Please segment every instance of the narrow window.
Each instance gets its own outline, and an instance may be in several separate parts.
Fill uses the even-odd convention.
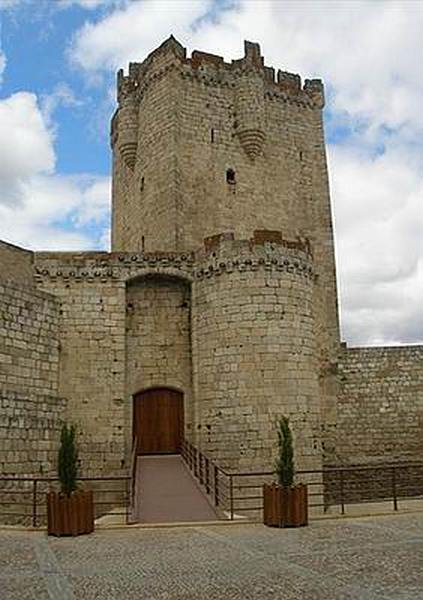
[[[214,143],[215,137],[215,133],[213,127],[211,130],[211,143]]]
[[[227,183],[232,185],[236,183],[235,171],[233,169],[229,168],[226,172],[226,179]]]
[[[141,239],[141,247],[143,253],[145,250],[145,236],[142,236]]]
[[[145,181],[144,176],[141,178],[140,185],[140,191],[142,192],[144,189],[144,185]]]

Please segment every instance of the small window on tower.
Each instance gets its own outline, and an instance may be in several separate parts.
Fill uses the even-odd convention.
[[[232,185],[236,183],[236,177],[235,172],[234,170],[230,168],[231,169],[227,169],[226,174],[226,179],[227,183]]]
[[[142,192],[144,189],[144,185],[145,181],[144,176],[141,178],[140,185],[140,191]]]

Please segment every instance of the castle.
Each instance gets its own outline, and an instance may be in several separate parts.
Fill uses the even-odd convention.
[[[369,464],[419,459],[423,449],[423,346],[350,349],[340,343],[333,236],[322,115],[325,94],[320,80],[301,81],[299,76],[265,66],[258,44],[246,42],[244,57],[227,64],[221,57],[196,51],[190,56],[172,36],[140,63],[130,63],[128,75],[118,72],[118,106],[111,125],[113,172],[111,252],[34,252],[0,243],[0,470],[2,475],[35,475],[53,473],[61,420],[76,423],[84,475],[127,474],[133,443],[139,453],[177,452],[184,436],[224,468],[240,470],[272,469],[276,444],[276,417],[289,414],[294,436],[298,469],[320,469],[325,465]]]

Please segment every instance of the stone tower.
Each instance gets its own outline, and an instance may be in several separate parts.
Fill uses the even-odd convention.
[[[170,342],[162,358],[165,364],[178,363],[177,353],[183,357],[177,383],[189,400],[186,421],[202,446],[228,465],[268,464],[274,449],[274,421],[277,414],[290,413],[303,466],[320,466],[322,412],[327,424],[335,417],[335,389],[333,374],[339,342],[333,238],[322,117],[324,94],[321,80],[306,80],[303,86],[299,76],[265,66],[258,43],[245,42],[245,56],[228,64],[220,57],[195,50],[189,58],[185,50],[172,36],[140,63],[130,63],[128,75],[119,70],[117,82],[118,108],[112,120],[113,183],[112,252],[190,256],[195,272],[185,291],[173,281],[137,285],[128,287],[131,307],[127,361],[127,381],[138,380],[128,394],[146,385],[141,373],[149,370],[129,354],[143,354],[138,341],[149,309],[155,323],[148,336],[165,335],[158,313],[169,322],[178,323],[165,306],[174,291],[174,307],[189,304],[189,313],[180,324],[178,341]],[[151,343],[146,343],[150,353],[155,353]],[[154,358],[145,356],[146,364]]]

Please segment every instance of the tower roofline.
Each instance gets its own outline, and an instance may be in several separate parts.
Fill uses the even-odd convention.
[[[271,91],[276,93],[281,92],[289,98],[294,98],[299,101],[304,100],[319,108],[324,108],[324,87],[321,79],[305,79],[303,84],[300,75],[266,66],[258,43],[244,40],[244,56],[226,63],[222,56],[206,52],[195,50],[188,57],[186,48],[171,34],[162,44],[148,54],[143,62],[130,62],[127,76],[121,68],[117,75],[118,100],[137,88],[145,86],[153,79],[163,74],[163,72],[179,66],[196,76],[204,78],[219,79],[228,75],[239,76],[246,72],[255,72],[267,83]]]

